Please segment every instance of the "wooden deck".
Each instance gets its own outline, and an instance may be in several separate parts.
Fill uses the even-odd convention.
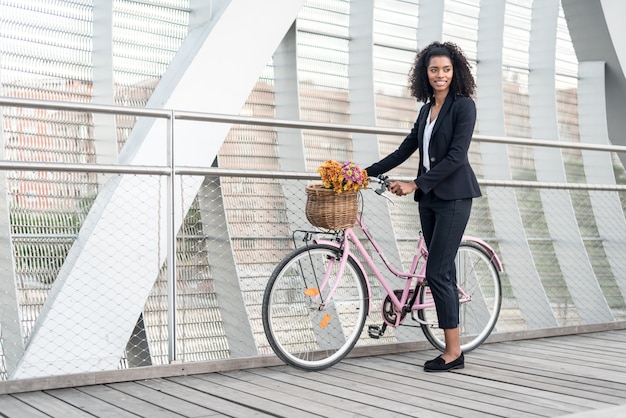
[[[467,355],[465,369],[447,373],[424,373],[421,364],[436,355],[435,350],[347,359],[334,367],[322,372],[302,372],[287,366],[279,366],[187,376],[164,378],[0,395],[0,417],[42,417],[206,417],[229,416],[241,417],[264,416],[309,417],[393,417],[406,416],[429,417],[540,417],[574,416],[579,417],[626,417],[626,329],[557,337],[487,344]]]

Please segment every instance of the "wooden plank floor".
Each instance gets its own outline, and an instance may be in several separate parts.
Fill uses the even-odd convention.
[[[242,417],[265,416],[306,417],[396,417],[403,416],[426,417],[555,417],[559,416],[592,417],[626,417],[626,330],[620,330],[548,338],[487,344],[467,355],[465,369],[447,373],[424,373],[421,364],[437,354],[434,350],[347,359],[332,368],[322,372],[303,372],[287,366],[281,366],[188,376],[0,395],[0,417],[29,417],[212,417],[225,416]]]

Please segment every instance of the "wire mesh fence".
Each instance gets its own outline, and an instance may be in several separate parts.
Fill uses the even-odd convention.
[[[18,204],[12,207],[7,239],[10,249],[2,268],[4,302],[2,306],[2,380],[169,364],[175,346],[174,361],[193,362],[272,355],[260,321],[264,287],[277,264],[298,245],[297,230],[313,230],[304,213],[306,180],[284,179],[278,171],[274,176],[230,176],[227,169],[219,176],[180,176],[176,210],[184,214],[175,239],[175,288],[167,284],[167,211],[163,210],[165,176],[124,174],[110,177],[96,197],[87,199],[71,208],[33,211]],[[621,249],[624,245],[624,190],[579,190],[483,185],[484,197],[476,199],[466,234],[481,238],[495,248],[504,266],[502,278],[504,299],[495,334],[626,320],[626,257]],[[421,231],[416,203],[409,197],[383,199],[368,189],[361,193],[360,210],[373,235],[382,241],[386,256],[407,269]],[[388,332],[380,340],[362,336],[359,346],[424,340],[419,328],[405,326]],[[382,323],[380,307],[385,293],[372,277],[372,311],[367,324]],[[106,194],[126,182],[134,193],[119,201]],[[512,199],[518,203],[505,210],[497,205]],[[193,182],[201,185],[198,189],[185,187]],[[402,286],[398,278],[386,277]]]
[[[263,330],[261,311],[264,288],[275,267],[301,242],[297,231],[314,229],[305,217],[306,185],[319,177],[310,173],[176,166],[171,152],[158,151],[158,158],[144,160],[163,162],[156,166],[94,164],[95,158],[45,164],[27,154],[24,160],[0,160],[6,199],[0,199],[0,237],[0,380],[6,381],[182,363],[257,358],[273,355]],[[518,336],[528,331],[626,322],[626,221],[626,186],[612,184],[556,183],[525,181],[493,181],[481,179],[483,197],[475,199],[467,234],[480,238],[494,248],[502,261],[503,305],[494,334]],[[410,196],[382,198],[368,189],[360,194],[360,210],[367,226],[383,249],[386,258],[398,268],[408,269],[421,232],[417,205]],[[187,113],[161,110],[120,108],[69,103],[46,103],[1,99],[0,103],[17,106],[112,113],[168,119],[162,147],[173,151],[173,124],[197,121],[281,127],[287,129],[333,130],[376,135],[402,135],[402,130]],[[425,341],[418,326],[402,326],[375,340],[364,332],[357,346],[378,346]],[[386,295],[369,270],[372,308],[365,327],[383,323],[381,305]],[[614,163],[614,182],[623,182],[624,172],[615,155],[624,148],[569,143],[570,147],[611,154]],[[482,178],[479,150],[485,152],[480,145],[471,151]],[[366,247],[383,273],[387,269],[366,241]],[[404,283],[390,273],[384,277],[400,289]],[[506,143],[506,138],[482,137],[482,141]],[[540,146],[531,140],[526,144],[514,141],[514,147]]]

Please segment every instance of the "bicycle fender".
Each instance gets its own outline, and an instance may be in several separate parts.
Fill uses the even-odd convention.
[[[355,257],[351,257],[357,264],[361,270],[365,277],[365,281],[366,285],[368,302],[368,317],[371,313],[371,305],[372,298],[372,294],[368,277],[366,271],[360,261]],[[316,244],[322,244],[334,247],[340,249],[339,243],[333,241],[323,240],[312,240]]]
[[[478,245],[484,249],[488,254],[493,261],[498,271],[499,272],[503,272],[503,268],[500,260],[496,252],[490,247],[488,243],[478,238],[472,236],[468,236],[464,235],[462,238],[462,242],[464,241],[473,243]]]

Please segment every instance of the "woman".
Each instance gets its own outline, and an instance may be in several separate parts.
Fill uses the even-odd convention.
[[[424,370],[432,373],[464,368],[464,356],[461,350],[459,332],[459,305],[456,283],[455,256],[470,215],[473,198],[481,196],[480,188],[467,158],[476,118],[475,102],[469,97],[474,94],[475,84],[467,59],[456,44],[435,42],[418,52],[409,78],[412,95],[424,103],[412,130],[396,151],[366,169],[369,176],[377,176],[394,168],[408,159],[415,151],[419,149],[419,165],[417,179],[407,182],[395,181],[390,184],[389,190],[400,197],[415,191],[414,197],[419,203],[419,211],[422,229],[429,254],[426,270],[426,279],[430,287],[435,302],[439,325],[444,331],[446,347],[440,356],[424,363]]]

